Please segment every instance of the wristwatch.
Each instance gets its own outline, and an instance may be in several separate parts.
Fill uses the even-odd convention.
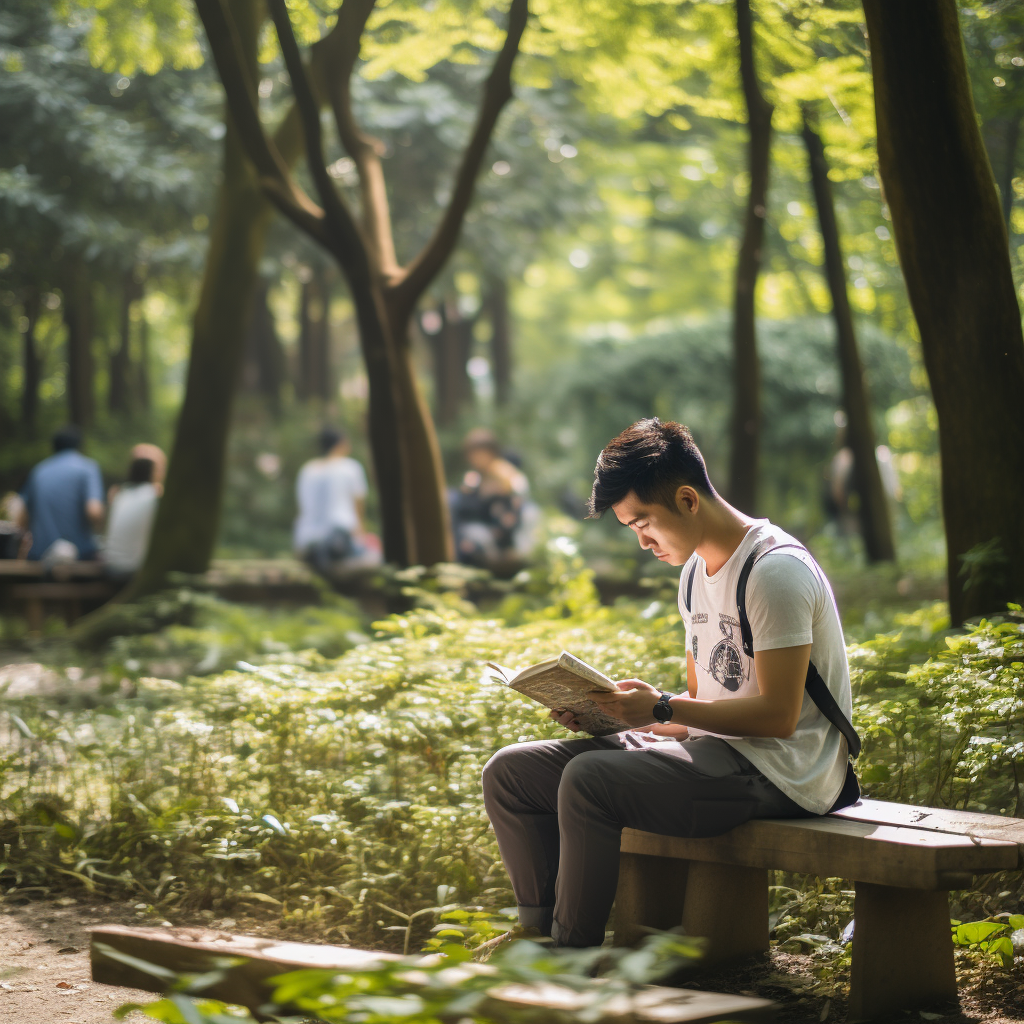
[[[667,692],[662,692],[660,697],[654,706],[652,713],[654,718],[658,723],[663,724],[667,723],[673,718],[673,709],[670,702],[674,695]]]

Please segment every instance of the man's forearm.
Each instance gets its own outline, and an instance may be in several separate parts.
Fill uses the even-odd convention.
[[[673,712],[672,724],[680,724],[720,734],[739,737],[767,737],[786,738],[792,734],[795,724],[787,708],[779,708],[778,703],[767,699],[762,695],[721,700],[700,700],[687,697],[675,697],[670,701]]]

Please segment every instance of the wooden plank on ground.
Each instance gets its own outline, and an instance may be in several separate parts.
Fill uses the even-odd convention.
[[[952,889],[968,887],[973,875],[1016,868],[1019,858],[1017,845],[1011,842],[838,819],[833,816],[820,818],[750,821],[719,837],[698,839],[663,836],[631,829],[623,829],[621,848],[623,852],[705,862],[713,862],[831,876],[889,886],[920,889]]]
[[[132,987],[155,992],[165,991],[161,979],[109,955],[112,950],[178,973],[205,973],[225,958],[245,958],[239,964],[225,968],[222,980],[204,991],[205,995],[256,1010],[267,1001],[269,977],[294,970],[316,968],[341,971],[356,970],[396,957],[392,954],[333,946],[286,942],[201,929],[179,928],[152,929],[108,926],[92,930],[91,955],[93,979],[99,983]],[[763,999],[651,986],[631,996],[612,997],[593,1024],[699,1024],[717,1021],[756,1021],[768,1018],[773,1003]],[[526,1007],[549,1009],[551,1021],[570,1020],[585,998],[577,991],[551,983],[540,985],[502,985],[491,989],[485,1010],[488,1017],[514,1021]],[[461,969],[487,972],[486,964],[466,964]]]
[[[954,834],[1016,843],[1020,851],[1020,866],[1024,866],[1024,820],[1005,816],[968,811],[908,805],[890,802],[865,799],[830,816],[834,818]]]

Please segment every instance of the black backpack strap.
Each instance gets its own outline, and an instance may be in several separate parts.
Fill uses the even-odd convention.
[[[697,560],[695,557],[689,573],[685,589],[684,604],[688,615],[691,610],[691,600],[693,584],[697,565]]]
[[[856,759],[861,749],[861,741],[853,725],[843,712],[813,662],[809,664],[805,685],[806,691],[822,714],[846,738],[850,756]],[[746,589],[749,576],[754,564],[765,554],[787,548],[794,548],[806,552],[804,545],[789,543],[771,547],[769,542],[764,542],[752,550],[741,570],[737,583],[737,604],[743,650],[748,657],[754,657],[752,632],[746,610]]]
[[[853,759],[859,756],[862,744],[860,738],[851,722],[843,712],[813,662],[809,664],[805,685],[806,691],[822,714],[847,740],[849,754]]]

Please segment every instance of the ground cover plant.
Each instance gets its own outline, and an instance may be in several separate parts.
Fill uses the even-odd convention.
[[[509,743],[560,734],[535,704],[500,688],[482,674],[486,658],[519,667],[566,648],[619,677],[640,676],[665,689],[681,690],[685,669],[682,631],[670,595],[602,607],[570,540],[549,543],[546,563],[516,579],[498,604],[481,611],[460,597],[458,574],[410,572],[400,581],[411,610],[368,624],[346,605],[284,614],[225,606],[206,596],[173,599],[192,608],[192,624],[169,624],[151,634],[114,638],[98,656],[57,648],[51,671],[99,680],[88,694],[71,689],[4,699],[0,707],[1,885],[9,896],[82,889],[136,902],[140,921],[246,918],[313,939],[410,952],[457,942],[473,949],[509,927],[514,900],[481,804],[478,773],[492,752]],[[1016,608],[959,633],[949,632],[943,605],[890,615],[886,630],[850,645],[857,726],[866,740],[859,769],[869,796],[1020,815],[1024,772],[1024,625]],[[820,985],[834,987],[848,963],[844,944],[852,910],[849,882],[777,875],[773,892],[775,938],[786,951],[814,952]],[[995,876],[983,891],[954,894],[959,943],[1010,968],[1024,936],[1013,925],[1022,908],[1020,875]],[[175,670],[162,679],[152,668],[161,664]],[[962,928],[986,920],[999,928]]]

